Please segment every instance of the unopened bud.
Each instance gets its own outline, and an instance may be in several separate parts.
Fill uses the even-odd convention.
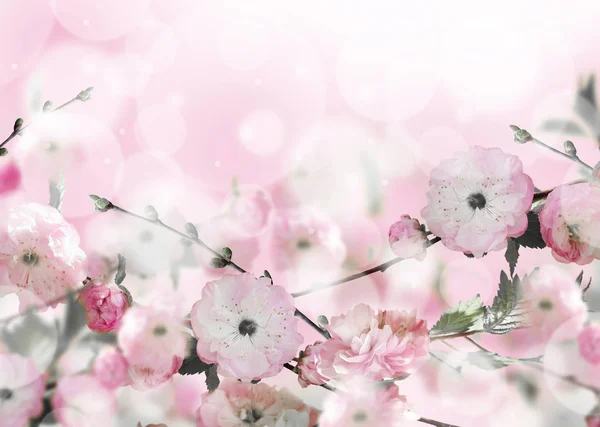
[[[576,147],[574,145],[572,141],[568,140],[566,141],[564,141],[563,145],[565,153],[569,155],[569,156],[576,157],[577,153]]]
[[[14,131],[15,133],[19,131],[23,126],[24,122],[22,118],[19,118],[15,121],[14,126]]]
[[[198,233],[197,229],[194,224],[187,222],[184,227],[186,232],[190,237],[198,239]]]
[[[93,87],[90,87],[82,91],[77,95],[77,99],[80,101],[84,102],[89,100],[91,97],[91,93],[93,89]]]
[[[317,324],[321,327],[323,328],[329,324],[329,322],[326,316],[322,315],[319,315],[317,318]]]
[[[45,102],[43,106],[42,111],[45,112],[51,111],[53,105],[51,101],[49,101],[49,100]]]
[[[146,217],[152,221],[157,221],[159,216],[158,217],[158,213],[155,208],[151,205],[147,205],[145,208],[145,213]]]
[[[1,148],[0,149],[0,157],[6,156],[8,154],[8,150],[4,147],[3,147]]]
[[[520,144],[524,144],[528,142],[533,140],[533,138],[529,132],[524,129],[520,129],[517,131],[515,131],[514,136],[514,141]]]

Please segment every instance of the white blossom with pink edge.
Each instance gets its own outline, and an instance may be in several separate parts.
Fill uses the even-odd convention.
[[[319,419],[319,427],[374,427],[378,426],[397,427],[405,425],[407,409],[405,397],[400,395],[398,386],[394,384],[387,386],[383,386],[371,383],[357,377],[346,385],[347,391],[343,392],[330,394],[324,403],[323,411]]]
[[[412,218],[408,215],[402,215],[400,220],[391,225],[388,234],[390,246],[394,254],[404,259],[414,258],[418,260],[423,260],[426,254],[426,250],[428,245],[428,241],[424,230],[418,220]]]
[[[119,347],[121,348],[128,363],[132,387],[138,390],[153,388],[171,379],[181,366],[186,351],[186,337],[182,325],[173,314],[173,313],[165,308],[135,306],[128,310],[122,320],[122,325],[117,334]]]
[[[548,196],[543,208],[539,213],[540,229],[543,239],[552,250],[553,257],[558,261],[564,263],[574,262],[581,265],[587,264],[600,257],[600,188],[587,182],[571,185],[563,185],[553,190]]]
[[[21,312],[36,301],[31,300],[32,295],[48,303],[80,285],[85,277],[84,271],[85,254],[79,247],[79,235],[73,226],[66,222],[62,216],[55,208],[34,203],[29,203],[13,209],[8,218],[7,231],[0,234],[0,265],[6,266],[10,282],[17,287]],[[55,307],[58,303],[54,301],[50,306]]]
[[[363,376],[375,381],[402,377],[416,372],[429,358],[429,338],[426,321],[416,318],[416,311],[411,312],[392,310],[375,312],[367,304],[359,304],[344,315],[333,317],[326,327],[332,337],[323,344],[320,352],[321,360],[318,369],[321,374],[332,379],[347,379],[351,376]]]
[[[454,158],[445,160],[432,170],[430,178],[430,189],[427,194],[428,204],[421,212],[431,232],[442,239],[443,244],[450,249],[472,254],[476,257],[482,257],[486,252],[505,249],[508,237],[518,237],[524,233],[528,225],[527,214],[532,204],[534,188],[531,178],[523,172],[522,164],[517,156],[506,154],[498,148],[486,148],[475,146],[468,152],[456,153]]]
[[[274,387],[261,383],[255,385],[248,383],[241,383],[233,379],[226,379],[215,392],[204,394],[202,403],[197,412],[197,427],[244,427],[250,425],[269,427],[310,427],[315,426],[318,412],[305,404],[285,389],[278,390]]]
[[[191,313],[192,328],[198,340],[197,351],[199,357],[207,363],[217,363],[220,374],[237,378],[247,381],[274,376],[282,370],[284,364],[293,359],[303,341],[303,337],[297,331],[298,318],[294,317],[295,310],[292,296],[282,287],[272,285],[269,278],[255,278],[252,274],[245,273],[238,275],[225,275],[219,280],[207,283],[202,292],[202,298],[194,304]]]
[[[76,375],[63,378],[58,382],[55,393],[52,399],[53,414],[63,427],[106,427],[115,426],[116,416],[118,407],[116,397],[112,391],[102,386],[94,376],[88,375]]]
[[[569,320],[571,325],[568,331],[563,331],[562,336],[566,332],[569,336],[564,335],[563,339],[575,338],[583,327],[588,315],[586,304],[583,300],[581,290],[573,279],[564,271],[552,265],[545,265],[524,278],[523,283],[523,310],[525,318],[523,324],[527,326],[526,333],[531,333],[532,337],[546,342],[558,328]]]
[[[33,361],[16,354],[0,353],[0,427],[23,427],[29,425],[29,420],[34,417],[39,416],[42,411],[42,399],[44,394],[46,375],[39,372]]]

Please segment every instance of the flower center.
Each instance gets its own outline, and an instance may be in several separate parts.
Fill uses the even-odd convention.
[[[13,394],[12,390],[11,390],[7,388],[2,388],[4,389],[0,389],[0,401],[4,401],[8,400],[12,398]]]
[[[467,200],[469,205],[473,210],[478,209],[483,209],[486,205],[486,201],[485,196],[481,193],[473,193],[467,197]]]
[[[296,245],[297,249],[302,250],[306,250],[310,248],[311,244],[309,240],[305,239],[301,239],[297,241]]]
[[[570,242],[579,242],[579,225],[575,224],[569,225],[568,223],[567,225],[568,237]]]
[[[32,252],[28,252],[23,255],[21,259],[24,264],[30,266],[35,266],[39,260],[39,259],[38,255]]]
[[[159,337],[163,336],[167,334],[167,328],[163,325],[158,325],[154,327],[153,331],[153,335],[157,337]]]
[[[250,408],[250,410],[243,409],[240,414],[240,419],[245,423],[249,424],[253,424],[257,421],[261,419],[263,415],[262,412],[255,408]]]
[[[367,422],[368,417],[367,413],[361,410],[354,413],[353,417],[353,421],[356,423],[364,423],[366,420]]]
[[[240,323],[238,327],[238,330],[240,334],[244,336],[249,335],[250,337],[254,335],[256,331],[258,326],[256,322],[255,322],[251,320],[245,319],[240,322]]]
[[[543,311],[551,311],[553,307],[553,302],[547,299],[544,299],[539,302],[538,307]]]

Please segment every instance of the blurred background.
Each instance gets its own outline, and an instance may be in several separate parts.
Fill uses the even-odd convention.
[[[216,250],[229,245],[236,263],[260,276],[266,268],[277,283],[294,293],[360,271],[393,258],[387,242],[388,227],[404,213],[419,218],[426,201],[429,171],[442,160],[473,145],[496,146],[519,156],[537,188],[545,190],[579,177],[578,166],[536,146],[513,144],[510,123],[527,129],[537,138],[560,150],[565,139],[573,140],[583,161],[596,165],[600,138],[593,75],[600,65],[597,26],[600,3],[589,1],[504,2],[496,5],[478,2],[316,2],[157,0],[5,0],[0,5],[0,127],[8,137],[17,116],[35,124],[8,145],[9,155],[0,159],[0,218],[19,203],[48,201],[48,180],[65,175],[64,216],[77,227],[89,259],[89,271],[110,275],[119,252],[129,260],[126,284],[136,301],[147,302],[164,292],[174,296],[184,314],[199,297],[204,284],[224,273],[207,265],[210,258],[198,248],[182,247],[177,237],[115,213],[95,214],[88,193],[97,194],[141,215],[148,204],[154,205],[163,221],[181,230],[185,221],[196,224],[202,238]],[[594,405],[594,397],[521,367],[491,372],[468,367],[460,380],[434,359],[421,372],[398,385],[421,415],[461,425],[584,426],[584,416]],[[360,280],[298,298],[297,307],[311,317],[340,315],[361,301],[378,308],[414,309],[432,325],[446,307],[478,294],[489,305],[497,290],[500,271],[507,268],[503,252],[492,253],[481,259],[470,259],[436,244],[422,262],[411,260]],[[190,408],[185,416],[173,409],[202,391],[203,380],[176,378],[176,383],[143,395],[128,389],[120,399],[134,419],[172,417],[172,425],[190,425]],[[484,339],[489,349],[520,357],[538,356],[541,349],[517,334]],[[268,382],[285,386],[318,408],[326,392],[317,388],[301,389],[292,374],[285,372]],[[517,271],[521,276],[540,264],[554,263],[549,250],[522,250]],[[40,116],[45,100],[59,106],[87,87],[94,87],[90,102],[73,104],[50,116]],[[593,281],[588,297],[591,311],[600,307],[600,294]],[[584,268],[586,279],[600,273],[594,262]],[[307,344],[319,338],[313,331],[301,326]],[[560,266],[577,277],[581,267]]]

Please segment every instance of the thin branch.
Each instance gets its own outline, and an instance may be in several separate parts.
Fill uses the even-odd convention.
[[[325,338],[327,339],[331,338],[331,336],[329,332],[320,327],[311,320],[305,315],[303,313],[296,309],[295,314],[295,316],[303,320],[304,321]]]
[[[572,161],[580,165],[591,172],[592,172],[594,168],[584,162],[576,155],[570,155],[556,149],[550,146],[535,138],[533,138],[530,140],[534,143],[554,152],[555,153]]]
[[[337,286],[344,283],[350,282],[377,272],[385,272],[390,267],[404,260],[404,258],[396,257],[396,258],[361,272],[353,274],[344,278],[336,280],[330,283],[318,286],[291,294],[295,298],[303,296],[329,288]],[[428,248],[441,240],[438,236],[429,241]]]
[[[459,426],[442,422],[427,418],[420,417],[417,421],[438,427],[459,427]]]
[[[550,189],[534,193],[533,199],[533,203],[538,201],[546,198],[556,187]],[[588,181],[584,179],[581,179],[577,180],[571,181],[569,182],[561,185],[574,185],[576,184],[588,182]]]
[[[93,88],[89,88],[79,93],[77,96],[76,96],[53,110],[46,112],[49,113],[59,110],[67,106],[76,101],[84,102],[88,100],[91,92]],[[6,145],[15,137],[20,134],[28,127],[33,123],[28,124],[14,131],[0,144],[0,148],[2,148]]]
[[[446,335],[434,336],[430,338],[430,341],[441,340],[457,338],[467,337],[471,335],[474,335],[478,333],[482,333],[486,331],[483,330],[472,330],[474,331],[470,331],[453,334]]]

